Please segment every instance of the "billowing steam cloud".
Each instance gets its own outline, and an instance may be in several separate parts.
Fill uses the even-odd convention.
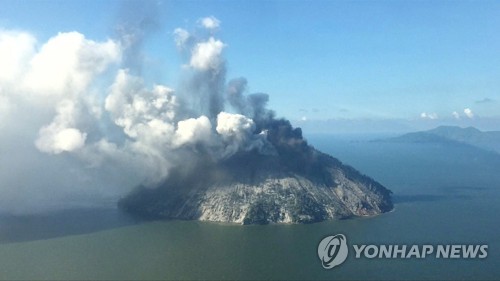
[[[110,205],[137,185],[154,186],[168,177],[172,167],[189,164],[190,159],[209,157],[211,162],[226,159],[238,152],[255,150],[263,154],[275,154],[276,150],[268,139],[266,124],[274,118],[274,113],[265,107],[269,98],[266,94],[246,94],[247,81],[242,77],[226,82],[226,63],[222,53],[227,46],[213,35],[221,23],[214,16],[198,20],[206,36],[194,35],[182,28],[174,31],[175,43],[186,59],[184,83],[177,91],[164,85],[147,86],[140,76],[139,63],[129,57],[139,53],[141,34],[132,36],[130,32],[122,32],[119,39],[99,42],[88,39],[78,32],[60,33],[41,44],[34,36],[26,32],[0,30],[0,126],[4,135],[0,138],[0,172],[1,186],[0,211],[26,212],[83,205]],[[288,122],[281,120],[274,125],[292,128]]]

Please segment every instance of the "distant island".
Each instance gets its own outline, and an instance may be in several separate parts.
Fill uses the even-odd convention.
[[[228,159],[220,162],[211,161],[210,157],[200,158],[190,167],[177,167],[165,181],[155,188],[140,187],[119,202],[119,207],[130,213],[149,219],[180,219],[238,223],[243,224],[292,223],[309,223],[332,219],[342,219],[357,216],[371,216],[392,210],[391,191],[369,177],[342,163],[338,160],[313,148],[303,139],[301,129],[292,127],[287,120],[273,118],[259,124],[259,131],[266,132],[268,140],[274,148],[273,153],[262,154],[256,150],[239,152]]]
[[[479,129],[472,127],[463,128],[455,126],[441,126],[431,130],[409,133],[396,137],[387,139],[382,141],[393,142],[418,143],[436,143],[459,144],[472,146],[481,149],[498,153],[500,153],[500,131],[480,131]]]

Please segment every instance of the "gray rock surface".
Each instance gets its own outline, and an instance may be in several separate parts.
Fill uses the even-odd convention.
[[[198,162],[194,169],[197,173],[175,170],[168,180],[160,186],[152,189],[143,187],[138,189],[120,202],[121,207],[131,213],[147,218],[185,219],[246,224],[291,223],[308,223],[331,219],[341,219],[356,216],[370,216],[389,211],[393,208],[390,196],[390,191],[377,182],[335,159],[308,146],[306,160],[302,159],[302,166],[297,166],[282,157],[249,153],[242,153],[222,163]]]

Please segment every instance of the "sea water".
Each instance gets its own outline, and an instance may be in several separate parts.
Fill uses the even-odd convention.
[[[328,136],[313,136],[308,139],[315,147],[334,156],[380,182],[394,192],[395,211],[374,217],[360,218],[303,225],[284,225],[248,226],[190,221],[139,222],[115,210],[82,210],[42,216],[22,217],[0,217],[0,279],[250,279],[411,279],[448,280],[467,279],[500,279],[500,228],[498,216],[500,212],[500,155],[471,148],[438,144],[403,144],[365,141],[352,141],[348,138],[341,139]],[[344,264],[329,270],[323,269],[317,254],[318,243],[326,236],[340,233],[346,236],[349,244],[401,245],[426,244],[488,244],[488,256],[484,259],[437,259],[432,256],[422,259],[378,259],[356,258],[352,250]]]

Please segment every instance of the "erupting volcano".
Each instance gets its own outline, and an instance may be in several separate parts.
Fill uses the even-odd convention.
[[[143,62],[142,43],[155,26],[153,17],[146,17],[135,24],[121,26],[117,38],[100,42],[91,40],[77,32],[59,33],[41,45],[30,33],[10,32],[2,34],[0,42],[18,53],[12,58],[19,67],[14,71],[0,75],[2,106],[10,110],[9,116],[22,116],[15,122],[4,122],[4,130],[13,146],[39,150],[24,158],[14,153],[11,159],[20,159],[33,182],[21,183],[18,177],[4,173],[9,190],[2,199],[2,208],[9,212],[35,212],[39,209],[53,209],[81,207],[119,206],[128,212],[148,218],[194,219],[237,223],[310,222],[354,216],[374,215],[392,209],[390,191],[375,181],[308,145],[300,128],[293,128],[289,121],[278,118],[267,106],[269,95],[262,93],[249,93],[246,78],[226,79],[227,65],[224,54],[227,45],[215,37],[221,22],[214,17],[200,18],[194,31],[178,28],[171,33],[183,61],[176,89],[158,83],[148,74],[150,64]],[[51,171],[44,182],[37,177]],[[29,186],[29,192],[16,186]],[[29,169],[34,164],[38,170]]]
[[[202,42],[184,29],[176,29],[178,47],[190,57],[189,64],[192,71],[185,90],[178,99],[172,94],[169,99],[175,112],[169,122],[175,124],[175,117],[187,115],[190,119],[177,121],[177,129],[171,129],[172,135],[164,138],[171,139],[169,156],[176,155],[175,160],[163,179],[157,183],[139,187],[119,201],[119,206],[129,212],[146,218],[191,219],[249,224],[318,222],[327,219],[343,218],[378,214],[392,209],[390,191],[377,182],[308,145],[300,128],[293,128],[288,120],[275,118],[275,113],[265,107],[269,98],[267,94],[259,93],[246,95],[247,83],[246,78],[238,78],[225,83],[226,63],[221,54],[225,44],[211,36]],[[215,18],[208,19],[218,24]],[[225,111],[227,102],[230,108]]]
[[[374,215],[391,210],[393,206],[390,197],[390,191],[377,182],[366,176],[362,175],[350,166],[343,165],[340,161],[313,148],[303,139],[300,128],[293,129],[286,119],[272,119],[257,121],[256,132],[265,132],[268,147],[267,153],[261,153],[256,149],[237,152],[228,159],[217,161],[200,151],[197,160],[189,166],[179,166],[172,170],[170,176],[156,188],[141,187],[120,201],[119,205],[127,211],[146,218],[191,219],[249,224],[286,223],[305,223],[359,216]]]

